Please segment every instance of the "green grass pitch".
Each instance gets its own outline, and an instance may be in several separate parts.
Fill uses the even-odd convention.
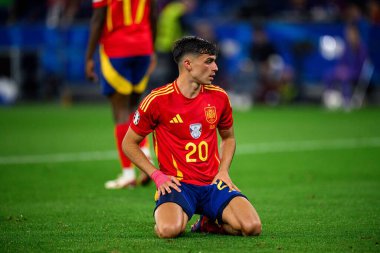
[[[39,105],[23,105],[11,107],[0,108],[0,252],[163,252],[380,252],[380,108],[367,108],[349,113],[341,112],[328,112],[319,107],[282,107],[274,108],[256,107],[246,112],[234,112],[237,149],[230,175],[234,182],[245,193],[255,206],[262,220],[264,233],[258,237],[242,237],[196,234],[189,233],[190,224],[194,222],[196,217],[192,219],[184,235],[176,239],[158,239],[153,232],[154,185],[130,190],[104,190],[104,182],[116,176],[119,171],[119,165],[114,152],[113,127],[109,105],[86,105],[66,107]]]

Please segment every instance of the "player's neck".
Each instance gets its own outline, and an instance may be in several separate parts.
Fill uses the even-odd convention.
[[[181,78],[181,75],[177,80],[177,84],[178,88],[182,95],[186,97],[191,99],[197,97],[201,89],[201,84],[198,83],[193,81],[194,80],[188,80],[184,78]]]

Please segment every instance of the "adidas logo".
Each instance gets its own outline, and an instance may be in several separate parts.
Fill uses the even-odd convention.
[[[183,121],[178,113],[171,121],[170,119],[170,123],[183,123]]]

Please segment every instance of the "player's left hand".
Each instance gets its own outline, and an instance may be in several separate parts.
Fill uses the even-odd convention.
[[[219,171],[215,177],[214,178],[212,182],[212,184],[216,183],[217,180],[221,180],[222,181],[228,186],[230,190],[235,190],[240,192],[240,190],[232,181],[228,173],[229,172]]]
[[[98,78],[95,72],[95,63],[93,59],[87,59],[86,62],[85,71],[87,79],[89,79],[91,81],[95,82],[99,79]]]

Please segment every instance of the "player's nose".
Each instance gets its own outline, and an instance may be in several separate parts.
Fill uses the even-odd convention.
[[[218,67],[216,63],[214,61],[213,68],[212,70],[216,72],[217,70],[218,72]]]

